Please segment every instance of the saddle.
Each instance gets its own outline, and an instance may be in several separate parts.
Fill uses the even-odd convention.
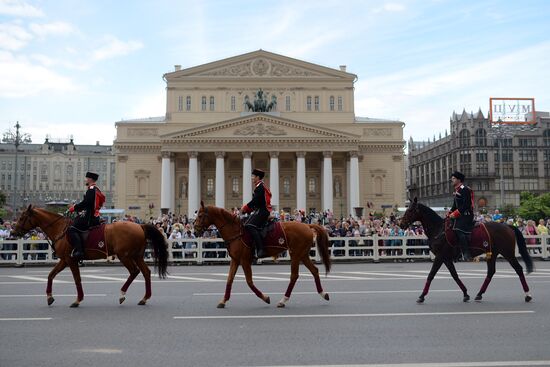
[[[81,234],[84,250],[98,251],[103,253],[108,257],[108,251],[105,240],[105,222],[96,226],[92,226],[86,231],[82,231]],[[67,239],[70,243],[70,237],[67,234]]]
[[[288,241],[285,232],[281,223],[270,220],[267,224],[260,229],[260,234],[265,247],[274,247],[280,249],[288,249]],[[247,230],[243,228],[243,233],[242,240],[247,247],[252,248],[254,247],[253,240]]]
[[[492,250],[493,242],[491,237],[484,223],[476,222],[470,236],[469,247],[471,250],[475,250],[485,252],[487,259],[490,259],[492,255]],[[445,236],[448,243],[452,248],[460,247],[455,232],[454,233],[452,223],[448,217],[445,222]]]

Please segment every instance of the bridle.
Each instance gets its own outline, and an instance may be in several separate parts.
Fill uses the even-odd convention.
[[[53,250],[55,251],[55,243],[61,239],[63,237],[64,237],[70,225],[70,221],[66,221],[65,227],[64,228],[59,236],[52,240],[48,241]],[[66,215],[62,215],[57,218],[43,227],[44,228],[41,228],[43,232],[46,232],[46,229],[50,227],[62,219],[67,219]],[[20,227],[24,228],[28,220],[29,220],[33,213],[33,209],[31,208],[27,210],[27,214],[25,215]],[[32,226],[36,227],[36,225]]]

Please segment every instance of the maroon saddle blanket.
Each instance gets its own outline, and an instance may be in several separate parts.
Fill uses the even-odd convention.
[[[485,252],[490,252],[492,248],[492,239],[484,223],[476,223],[472,231],[470,239],[469,246],[472,249],[477,249],[481,250]],[[445,225],[445,235],[448,242],[451,246],[455,247],[459,245],[455,232],[453,231],[451,221],[447,218]]]
[[[89,231],[83,233],[84,249],[86,250],[99,251],[107,254],[108,252],[105,239],[105,223],[90,228]],[[67,240],[70,241],[68,234],[67,236]]]
[[[271,222],[267,227],[261,230],[266,232],[262,234],[263,242],[265,247],[273,247],[281,249],[288,249],[288,243],[287,239],[286,234],[280,222]],[[243,234],[242,239],[245,244],[249,248],[253,246],[253,240],[252,238],[246,229],[243,229]]]

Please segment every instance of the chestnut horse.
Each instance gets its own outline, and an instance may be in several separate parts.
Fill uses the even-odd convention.
[[[223,308],[230,297],[232,284],[238,267],[242,266],[248,287],[260,298],[266,303],[270,304],[270,298],[257,289],[253,282],[252,271],[252,266],[253,257],[251,249],[243,241],[244,228],[240,218],[221,208],[211,206],[205,207],[202,201],[194,224],[195,232],[201,235],[211,224],[215,225],[227,245],[227,249],[231,259],[224,297],[218,304],[217,308]],[[291,272],[290,281],[285,294],[276,307],[284,307],[290,296],[294,286],[299,276],[299,265],[301,261],[310,271],[314,278],[318,294],[325,300],[329,301],[329,295],[323,291],[321,284],[318,270],[310,258],[309,253],[314,240],[314,230],[317,240],[317,248],[325,267],[326,273],[330,271],[331,264],[330,260],[328,236],[324,228],[318,225],[295,222],[283,222],[281,224],[286,235],[288,249],[291,259]],[[284,248],[266,247],[267,256],[276,256],[284,251]]]
[[[445,221],[438,214],[428,207],[417,202],[417,198],[415,198],[401,219],[400,228],[405,229],[414,222],[420,221],[428,238],[428,242],[431,251],[435,256],[431,270],[429,274],[423,291],[417,300],[417,304],[424,302],[431,283],[442,264],[445,264],[453,278],[463,292],[463,301],[467,302],[470,298],[464,285],[459,278],[453,262],[454,248],[450,246],[446,239],[444,232]],[[533,271],[533,262],[527,250],[524,237],[517,228],[503,223],[491,222],[485,224],[487,230],[493,241],[492,254],[487,261],[487,274],[484,282],[475,299],[480,302],[495,272],[497,255],[502,255],[513,267],[520,279],[525,295],[525,302],[530,302],[532,298],[521,266],[515,256],[515,246],[517,242],[519,252],[526,265],[528,274]],[[473,257],[483,254],[483,250],[471,246],[470,250]]]
[[[142,300],[137,304],[144,305],[151,296],[151,272],[144,260],[144,253],[148,242],[152,243],[154,263],[158,270],[159,277],[164,278],[167,272],[167,263],[168,257],[167,244],[163,235],[152,224],[144,224],[140,225],[132,222],[116,222],[105,226],[105,252],[87,249],[85,251],[85,260],[91,260],[102,259],[108,256],[116,255],[124,266],[129,270],[130,275],[122,287],[119,303],[123,303],[125,299],[125,293],[132,282],[140,272],[144,275],[146,292]],[[15,226],[13,234],[20,237],[32,229],[38,227],[45,233],[52,242],[52,246],[59,260],[48,276],[46,292],[48,306],[55,302],[52,293],[52,283],[56,275],[68,266],[71,270],[77,290],[77,298],[70,307],[78,307],[84,296],[78,262],[71,257],[72,247],[68,241],[66,233],[68,228],[71,224],[70,218],[39,208],[35,208],[29,205],[27,209],[22,213]]]

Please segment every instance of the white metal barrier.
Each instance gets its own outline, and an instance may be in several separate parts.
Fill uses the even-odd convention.
[[[402,260],[429,259],[434,257],[429,251],[426,236],[382,236],[375,235],[367,237],[329,237],[332,261],[347,260],[370,260],[376,262],[383,260]],[[185,239],[170,241],[168,246],[169,262],[174,263],[200,264],[205,263],[226,263],[230,261],[223,239]],[[0,240],[0,264],[7,264],[16,265],[45,263],[50,264],[58,261],[46,240]],[[529,252],[532,257],[548,260],[550,255],[550,235],[525,235]],[[313,245],[310,252],[311,258],[317,261],[321,260],[315,245]],[[152,249],[147,249],[145,255],[146,260],[152,260]],[[289,260],[288,252],[283,252],[277,260]],[[98,263],[112,260],[94,260]]]

